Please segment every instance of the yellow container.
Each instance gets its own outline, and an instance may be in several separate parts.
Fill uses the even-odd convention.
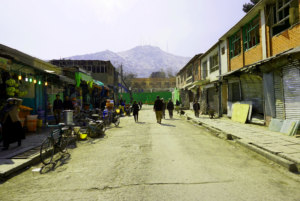
[[[87,134],[82,134],[80,133],[79,137],[80,135],[80,139],[85,139],[87,136]]]
[[[43,123],[42,119],[38,119],[37,122],[37,127],[42,127],[42,123]]]

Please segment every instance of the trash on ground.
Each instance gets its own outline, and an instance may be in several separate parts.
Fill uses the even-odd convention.
[[[38,172],[42,169],[40,168],[36,168],[31,171],[35,172]]]

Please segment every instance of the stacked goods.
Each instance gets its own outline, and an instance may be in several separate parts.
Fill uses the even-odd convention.
[[[21,105],[20,105],[19,109],[22,111],[27,111],[30,110],[28,111],[33,110],[32,108]]]
[[[17,90],[13,87],[7,87],[6,90],[7,91],[7,95],[13,97],[15,94],[15,90]]]
[[[14,79],[10,79],[6,81],[6,84],[12,87],[13,86],[16,84]]]
[[[115,107],[114,106],[113,100],[107,100],[106,104],[106,108],[109,110],[111,110]]]

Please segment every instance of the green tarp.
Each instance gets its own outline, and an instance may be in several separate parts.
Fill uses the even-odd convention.
[[[81,80],[86,81],[90,87],[91,88],[92,88],[93,82],[94,82],[92,77],[89,75],[79,72],[75,72],[75,78],[77,87],[79,87],[81,82]]]
[[[180,98],[179,88],[178,90],[175,86],[174,91],[174,98],[173,102],[176,102],[177,99],[181,104],[181,96]]]

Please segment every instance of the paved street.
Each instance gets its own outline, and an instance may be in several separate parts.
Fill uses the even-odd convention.
[[[144,107],[140,112],[139,123],[134,123],[133,117],[122,118],[120,128],[113,128],[108,130],[104,138],[78,142],[77,148],[69,149],[69,154],[61,155],[57,153],[56,164],[44,167],[40,164],[8,180],[1,185],[0,192],[0,200],[296,200],[300,200],[299,184],[269,165],[234,147],[225,141],[211,135],[205,130],[199,128],[181,119],[176,114],[173,120],[163,120],[162,125],[157,124],[151,107]],[[31,171],[38,167],[43,167],[40,172]]]

